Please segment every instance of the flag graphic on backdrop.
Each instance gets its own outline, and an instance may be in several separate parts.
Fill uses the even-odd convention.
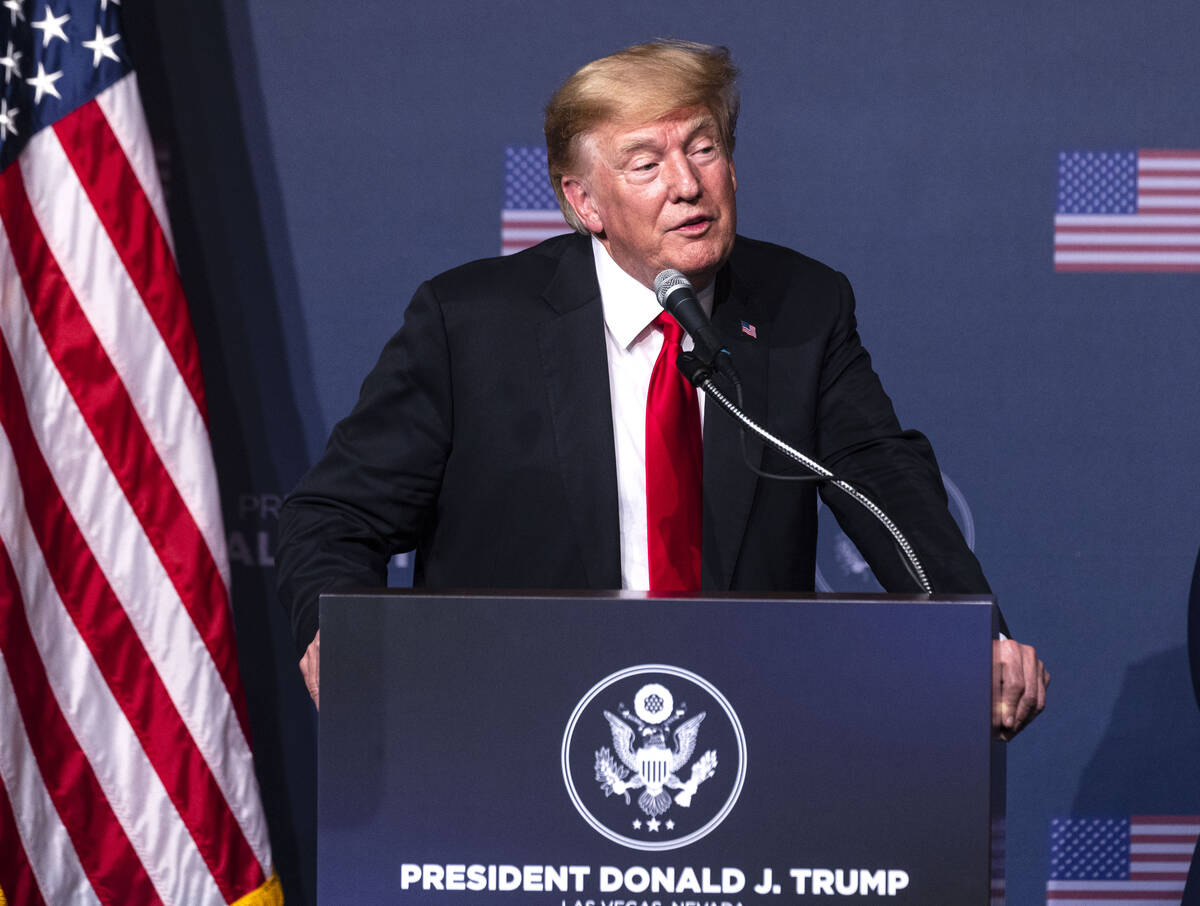
[[[552,236],[573,232],[562,215],[548,176],[547,156],[544,147],[528,146],[508,146],[505,150],[505,181],[504,204],[501,216],[501,254],[508,255],[530,247]]]
[[[1058,158],[1057,206],[1054,223],[1054,259],[1056,271],[1119,271],[1200,272],[1200,150],[1145,150],[1108,152],[1062,151]]]
[[[163,196],[114,0],[5,0],[0,16],[3,83],[0,104],[0,899],[22,904],[281,904],[253,766],[247,717],[235,656],[227,561],[196,346],[173,255]]]
[[[1006,902],[1006,818],[1002,815],[995,815],[991,821],[990,846],[990,885],[989,906],[1005,906]]]
[[[1165,816],[1157,815],[1126,818],[1065,818],[1052,820],[1050,830],[1050,878],[1047,885],[1047,906],[1082,906],[1101,903],[1110,906],[1179,906],[1200,828],[1200,816]]]

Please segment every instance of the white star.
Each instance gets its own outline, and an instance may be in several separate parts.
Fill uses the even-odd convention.
[[[40,103],[44,94],[48,93],[61,100],[61,96],[54,86],[55,82],[63,76],[62,72],[45,73],[43,64],[39,61],[37,76],[26,79],[27,83],[35,87],[35,104]]]
[[[668,831],[673,830],[675,826],[674,821],[669,819],[665,824]]]
[[[101,59],[106,58],[119,61],[119,57],[112,49],[112,45],[120,39],[120,35],[115,33],[109,36],[104,36],[98,24],[95,31],[95,39],[91,41],[83,41],[82,46],[93,51],[93,67],[97,68]]]
[[[42,21],[31,23],[33,28],[43,30],[43,48],[47,47],[53,38],[59,38],[65,42],[69,42],[61,26],[70,19],[70,14],[64,14],[60,17],[54,17],[48,5],[45,11],[45,17]]]
[[[648,831],[657,832],[661,824],[657,818],[652,818],[647,824]]]
[[[15,124],[15,116],[19,112],[19,108],[13,108],[10,110],[5,99],[0,99],[0,142],[2,142],[6,134],[17,135],[17,130]]]
[[[11,25],[14,27],[18,19],[24,21],[24,16],[21,7],[21,0],[4,0],[3,6],[9,10],[11,14]]]
[[[7,55],[0,59],[0,65],[5,66],[5,84],[8,84],[15,70],[19,76],[18,66],[23,53],[19,51],[14,51],[13,44],[9,41],[7,47]]]
[[[641,822],[639,819],[635,819],[632,823],[632,825],[635,830],[639,830],[641,827]]]

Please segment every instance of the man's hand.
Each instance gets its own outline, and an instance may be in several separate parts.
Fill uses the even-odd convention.
[[[1034,648],[1011,640],[995,640],[993,644],[992,723],[993,731],[998,738],[1008,741],[1043,711],[1050,677]]]
[[[319,712],[320,629],[318,629],[316,635],[298,664],[304,679],[306,687]]]

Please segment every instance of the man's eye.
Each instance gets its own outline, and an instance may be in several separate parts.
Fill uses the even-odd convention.
[[[634,170],[641,172],[649,172],[655,168],[656,164],[652,162],[646,163],[635,166]]]

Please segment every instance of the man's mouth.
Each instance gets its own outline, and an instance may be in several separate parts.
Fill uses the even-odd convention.
[[[672,230],[689,235],[703,233],[712,222],[711,218],[703,215],[698,215],[694,217],[686,219],[676,226]]]

